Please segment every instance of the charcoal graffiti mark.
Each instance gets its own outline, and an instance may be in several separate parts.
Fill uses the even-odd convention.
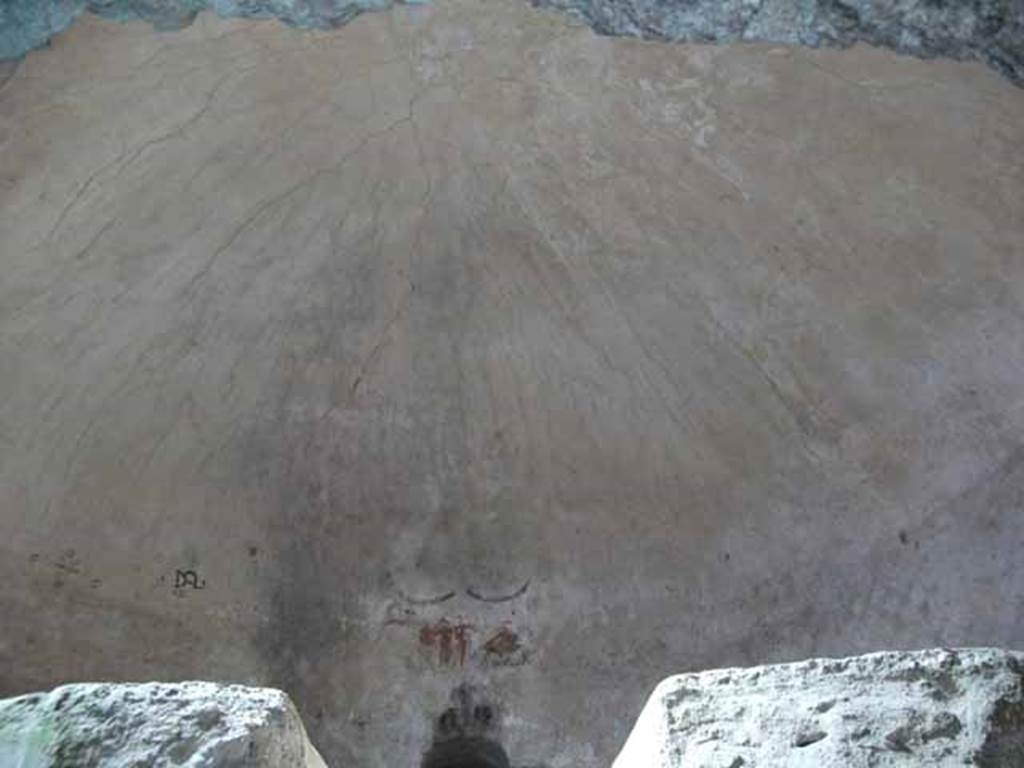
[[[425,625],[421,628],[419,637],[421,645],[428,647],[437,647],[439,663],[443,666],[463,665],[465,661],[469,647],[471,625],[463,623],[453,624],[446,619],[442,619],[433,625]]]
[[[384,622],[384,626],[409,626],[417,623],[414,617],[417,615],[415,610],[408,608],[401,609],[401,615],[394,615],[399,608],[394,604],[390,604],[387,609],[387,617]]]
[[[58,558],[53,561],[53,567],[64,572],[77,575],[82,572],[80,562],[75,549],[70,548],[62,551]]]
[[[201,579],[195,570],[187,569],[189,570],[176,570],[175,575],[175,589],[183,589],[190,588],[194,590],[201,590],[205,588],[206,584],[205,579]]]
[[[509,595],[495,596],[487,596],[483,595],[471,588],[466,588],[466,594],[470,597],[483,602],[494,603],[499,603],[511,601],[525,594],[530,585],[530,580],[527,580],[519,589]]]
[[[439,604],[456,597],[456,592],[452,591],[446,593],[435,597],[420,598],[411,596],[399,591],[399,596],[408,603],[415,605],[430,605]]]

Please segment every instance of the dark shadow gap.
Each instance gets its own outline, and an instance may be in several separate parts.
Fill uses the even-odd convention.
[[[457,738],[451,740],[435,743],[424,757],[422,768],[511,768],[506,753],[500,745],[491,740],[479,738]]]

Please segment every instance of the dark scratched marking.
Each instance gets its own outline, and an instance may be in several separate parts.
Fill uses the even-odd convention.
[[[415,597],[408,595],[403,592],[399,591],[399,594],[402,599],[414,605],[430,605],[439,604],[456,597],[456,592],[452,591],[438,596],[423,598]]]
[[[525,594],[531,584],[529,579],[517,590],[510,594],[497,596],[483,595],[471,588],[466,588],[466,594],[470,597],[483,602],[494,603],[499,603],[511,601]]]
[[[205,579],[201,579],[196,571],[191,569],[187,570],[175,570],[175,589],[181,589],[190,588],[196,590],[204,589],[206,585]]]

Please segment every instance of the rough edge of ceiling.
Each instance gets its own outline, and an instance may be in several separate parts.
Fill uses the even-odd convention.
[[[925,58],[943,56],[962,60],[979,59],[1024,88],[1024,0],[534,0],[535,4],[561,9],[580,17],[601,34],[628,36],[675,42],[760,42],[841,47],[862,42]],[[227,17],[276,18],[298,27],[329,27],[343,24],[364,11],[390,7],[393,0],[8,0],[0,5],[0,59],[15,58],[45,43],[86,10],[117,19],[147,19],[163,30],[188,25],[199,11],[208,9]]]

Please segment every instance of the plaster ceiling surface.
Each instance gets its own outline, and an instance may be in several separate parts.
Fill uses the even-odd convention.
[[[284,687],[330,766],[419,765],[447,708],[477,700],[494,713],[487,729],[516,766],[607,766],[656,683],[671,672],[890,648],[976,644],[1021,647],[1024,580],[1024,92],[978,62],[922,61],[867,47],[832,52],[770,45],[676,45],[601,37],[567,17],[511,0],[442,0],[360,17],[341,29],[312,31],[206,14],[176,33],[90,16],[4,72],[0,110],[0,695],[76,680],[210,679]]]

